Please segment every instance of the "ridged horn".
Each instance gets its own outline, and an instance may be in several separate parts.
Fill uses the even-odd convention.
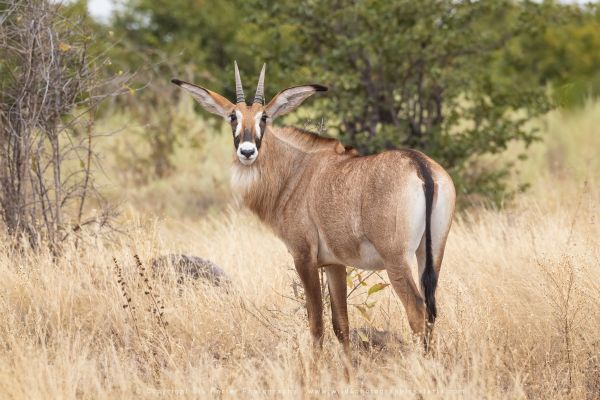
[[[236,94],[236,103],[245,103],[245,98],[242,85],[239,71],[238,66],[236,61],[234,61],[235,72]]]
[[[259,78],[255,96],[254,101],[254,103],[259,103],[264,105],[264,79],[266,66],[266,62],[262,68]]]

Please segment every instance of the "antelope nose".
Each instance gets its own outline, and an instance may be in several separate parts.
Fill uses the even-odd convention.
[[[240,149],[240,152],[244,157],[249,158],[254,155],[255,151],[254,147],[249,149]]]

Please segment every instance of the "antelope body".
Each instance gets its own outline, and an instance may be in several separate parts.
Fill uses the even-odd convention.
[[[256,96],[252,105],[246,104],[236,63],[236,105],[212,91],[177,80],[172,81],[187,90],[209,111],[222,116],[231,123],[236,155],[232,168],[232,187],[237,197],[265,223],[269,225],[287,247],[292,256],[305,290],[310,330],[317,343],[322,343],[323,332],[322,303],[318,271],[320,267],[325,267],[331,300],[334,333],[348,351],[349,331],[346,297],[346,265],[372,270],[385,269],[406,310],[410,326],[415,334],[429,337],[436,315],[435,290],[454,209],[455,191],[451,178],[435,161],[415,150],[392,150],[369,156],[359,156],[336,140],[323,138],[309,132],[290,127],[278,128],[269,124],[274,118],[291,111],[310,95],[327,88],[317,85],[292,87],[280,92],[265,106],[263,101],[264,67],[261,73]],[[420,291],[413,279],[410,265],[416,254]]]

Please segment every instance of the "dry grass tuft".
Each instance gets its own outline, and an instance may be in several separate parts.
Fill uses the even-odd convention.
[[[579,206],[546,200],[544,205],[527,198],[511,212],[483,211],[460,216],[451,235],[439,290],[440,316],[436,328],[437,340],[434,357],[423,357],[419,344],[413,344],[400,302],[390,289],[380,290],[368,323],[357,308],[350,309],[353,328],[370,327],[398,333],[403,342],[365,350],[360,342],[354,345],[352,383],[346,385],[340,346],[328,328],[324,355],[313,361],[306,317],[290,286],[295,274],[289,268],[292,262],[283,245],[246,213],[231,210],[195,224],[171,228],[155,223],[151,231],[141,224],[131,226],[135,242],[124,237],[119,244],[100,244],[93,251],[70,248],[62,259],[53,262],[51,254],[13,254],[8,246],[0,250],[0,311],[7,321],[0,328],[0,391],[15,398],[144,396],[174,398],[222,395],[226,398],[249,397],[331,397],[335,392],[344,397],[395,395],[405,397],[519,398],[523,397],[592,398],[600,385],[598,351],[600,347],[599,248],[600,229],[592,219],[599,209],[589,197]],[[234,291],[194,282],[178,285],[176,275],[152,282],[141,261],[158,254],[183,250],[208,257],[221,265],[233,279]],[[135,260],[112,268],[108,267],[114,253],[115,260]]]

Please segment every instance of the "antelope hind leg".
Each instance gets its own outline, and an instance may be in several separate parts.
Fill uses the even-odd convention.
[[[410,264],[405,260],[392,264],[386,264],[386,268],[392,286],[402,302],[406,311],[410,327],[415,335],[423,337],[425,333],[425,303],[412,277],[410,269]]]

